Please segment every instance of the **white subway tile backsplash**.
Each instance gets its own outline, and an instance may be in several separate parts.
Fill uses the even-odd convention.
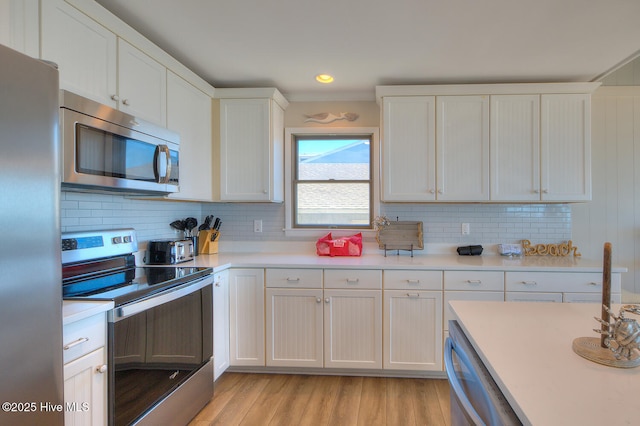
[[[107,228],[134,227],[141,242],[152,239],[177,238],[183,236],[169,226],[173,220],[194,216],[200,224],[206,215],[212,214],[222,219],[222,239],[229,241],[275,241],[298,240],[286,237],[283,230],[285,213],[283,204],[246,203],[237,204],[225,203],[197,203],[135,199],[118,195],[63,192],[61,202],[61,223],[63,232]],[[482,244],[517,243],[524,239],[547,242],[571,240],[571,209],[569,205],[559,204],[510,205],[506,204],[392,204],[386,203],[381,205],[381,213],[391,219],[423,221],[425,243],[462,244]],[[256,218],[263,221],[263,233],[253,233],[253,222]],[[470,223],[471,233],[464,236],[460,234],[462,222]]]

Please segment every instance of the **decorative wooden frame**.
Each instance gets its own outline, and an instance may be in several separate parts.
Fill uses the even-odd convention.
[[[400,250],[406,250],[410,251],[413,258],[413,250],[421,250],[424,248],[423,237],[423,222],[419,221],[392,221],[378,228],[376,236],[376,241],[378,242],[379,248],[385,250],[385,258],[388,250],[397,250],[398,256]]]

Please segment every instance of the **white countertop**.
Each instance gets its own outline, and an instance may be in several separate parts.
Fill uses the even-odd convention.
[[[600,304],[594,304],[452,301],[451,306],[464,331],[517,414],[525,424],[542,425],[615,425],[638,424],[640,417],[640,405],[637,400],[640,390],[640,368],[624,369],[605,366],[587,360],[574,353],[571,345],[575,337],[599,337],[592,329],[601,327],[593,317],[600,317]],[[618,305],[612,308],[617,313]]]
[[[114,303],[110,301],[80,301],[71,300],[67,301],[63,301],[63,325],[78,321],[82,319],[108,311],[114,307]]]
[[[260,268],[267,267],[298,268],[337,268],[360,269],[374,268],[379,269],[469,270],[532,271],[602,272],[602,260],[593,260],[570,256],[564,257],[538,256],[508,257],[496,255],[468,256],[448,255],[416,255],[412,257],[404,251],[399,255],[389,253],[386,258],[383,254],[364,254],[359,257],[340,257],[318,256],[314,254],[279,253],[234,253],[211,255],[198,255],[191,261],[179,264],[179,266],[206,266],[219,270],[230,267]],[[626,272],[626,268],[613,266],[611,272]]]

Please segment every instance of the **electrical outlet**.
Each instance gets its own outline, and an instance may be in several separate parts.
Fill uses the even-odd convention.
[[[262,231],[262,220],[254,220],[254,232],[259,233],[263,232]]]
[[[469,235],[470,233],[470,224],[468,223],[462,223],[461,230],[462,235]]]

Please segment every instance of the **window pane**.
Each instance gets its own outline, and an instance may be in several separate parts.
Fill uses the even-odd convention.
[[[306,183],[297,185],[297,211],[296,221],[298,226],[313,225],[344,226],[368,226],[370,222],[370,188],[368,183]]]
[[[343,139],[339,140],[327,139],[298,139],[297,160],[298,180],[368,180],[370,176],[370,139]]]

